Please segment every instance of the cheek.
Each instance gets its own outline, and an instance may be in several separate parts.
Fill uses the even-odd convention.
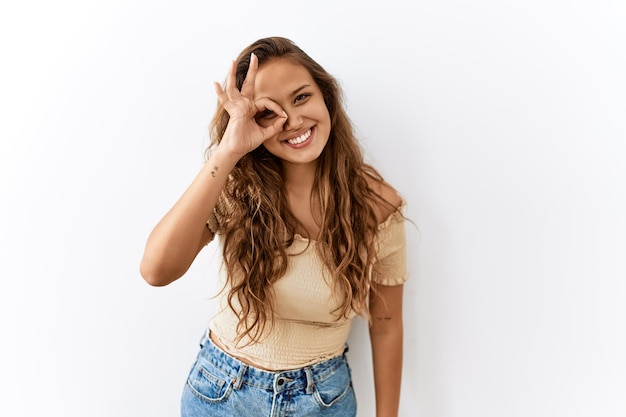
[[[274,123],[275,119],[276,118],[267,118],[255,117],[255,120],[258,125],[262,127],[266,128],[270,126]]]
[[[329,110],[325,107],[324,108],[324,115],[322,119],[325,121],[329,128],[329,130],[332,126],[331,118]]]
[[[323,123],[325,126],[326,134],[328,134],[329,135],[332,129],[332,124],[330,116],[327,112],[326,114],[326,117],[322,119]]]
[[[276,142],[274,138],[271,138],[263,142],[261,146],[262,146],[270,153],[275,156],[277,156],[277,150],[279,149],[280,145],[280,144]]]

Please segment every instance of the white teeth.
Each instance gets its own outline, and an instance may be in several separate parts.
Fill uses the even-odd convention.
[[[311,134],[311,130],[309,128],[309,130],[297,138],[289,139],[286,141],[290,144],[295,145],[299,144],[303,142],[309,138]]]

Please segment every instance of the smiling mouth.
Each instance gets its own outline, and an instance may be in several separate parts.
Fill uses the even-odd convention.
[[[301,135],[297,137],[285,140],[288,144],[293,145],[297,145],[302,143],[306,141],[311,136],[312,132],[312,127],[305,132]]]

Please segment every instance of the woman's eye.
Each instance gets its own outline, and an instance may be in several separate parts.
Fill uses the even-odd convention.
[[[296,102],[294,103],[298,103],[306,99],[311,95],[309,94],[301,94],[297,96],[296,97],[294,101]]]
[[[274,113],[274,112],[268,109],[258,113],[256,117],[256,118],[261,119],[267,118],[271,117]]]

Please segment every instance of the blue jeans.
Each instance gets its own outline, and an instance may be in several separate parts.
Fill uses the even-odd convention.
[[[350,369],[345,354],[299,369],[276,372],[267,371],[250,366],[227,354],[214,344],[208,337],[204,335],[200,344],[201,348],[184,387],[181,404],[181,417],[281,417],[285,416],[294,417],[317,416],[356,417],[356,399],[352,385]]]

